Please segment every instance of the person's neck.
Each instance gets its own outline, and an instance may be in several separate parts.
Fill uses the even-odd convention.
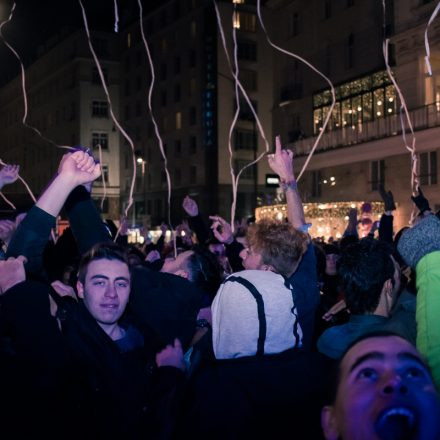
[[[119,323],[110,324],[106,324],[98,323],[100,326],[109,337],[114,341],[121,339],[124,337],[125,331],[122,327],[117,324]]]

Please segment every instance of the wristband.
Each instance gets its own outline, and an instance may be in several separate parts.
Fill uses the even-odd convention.
[[[298,186],[297,185],[297,181],[295,180],[290,180],[292,181],[282,182],[282,181],[278,184],[285,193],[288,189],[297,190]]]

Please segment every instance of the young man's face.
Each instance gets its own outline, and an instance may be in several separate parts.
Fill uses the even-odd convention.
[[[83,299],[85,305],[88,311],[101,326],[115,325],[125,310],[129,298],[130,290],[130,275],[128,266],[124,262],[117,260],[100,259],[88,263],[84,286],[79,280],[77,284],[78,296]]]
[[[397,336],[380,336],[366,339],[353,346],[344,357],[341,364],[339,383],[336,399],[333,406],[324,408],[322,414],[322,423],[326,439],[331,440],[399,440],[432,440],[440,438],[440,401],[429,372],[422,361],[418,352],[409,342]]]
[[[247,270],[260,270],[263,266],[261,253],[257,251],[251,246],[246,246],[239,254],[242,260],[243,267]]]

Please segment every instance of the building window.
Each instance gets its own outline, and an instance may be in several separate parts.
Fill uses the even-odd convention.
[[[196,154],[197,150],[197,139],[195,136],[191,136],[189,140],[189,153],[192,154]]]
[[[354,129],[362,130],[363,123],[395,114],[397,110],[397,98],[395,89],[390,80],[386,71],[380,71],[371,75],[348,82],[335,87],[335,92],[337,100],[332,116],[326,129],[332,130],[347,127]],[[314,133],[316,134],[320,131],[329,110],[332,99],[330,88],[313,96],[314,116]]]
[[[252,165],[243,170],[240,177],[244,180],[252,180],[255,178],[256,174],[256,166]],[[252,161],[248,160],[246,160],[238,159],[234,161],[234,169],[236,174],[237,174],[246,166]]]
[[[181,169],[175,169],[174,176],[175,185],[180,186],[181,184]]]
[[[423,153],[420,154],[420,185],[433,185],[437,184],[437,154],[436,150],[431,152]]]
[[[333,0],[324,0],[324,17],[325,19],[329,19],[331,17],[332,13],[332,5],[331,1]]]
[[[175,140],[175,154],[176,156],[180,156],[181,154],[181,141],[179,140]]]
[[[196,124],[196,114],[197,116],[196,108],[194,107],[190,107],[189,112],[189,125],[191,125],[191,126]]]
[[[93,132],[92,135],[92,147],[94,148],[100,145],[102,149],[108,149],[108,134],[104,132]]]
[[[191,78],[190,81],[189,96],[194,96],[196,89],[196,82],[195,78]]]
[[[236,22],[236,26],[235,27],[243,31],[248,32],[255,32],[256,30],[257,19],[255,14],[247,12],[237,12],[235,18]]]
[[[257,46],[256,42],[249,40],[239,40],[237,44],[237,51],[238,59],[242,60],[251,61],[257,61]]]
[[[235,140],[234,145],[236,150],[249,150],[254,151],[256,144],[256,137],[254,131],[250,130],[240,129],[236,129],[235,132],[235,137],[234,135]]]
[[[108,118],[108,102],[106,101],[93,100],[92,103],[92,115],[93,117],[97,117]]]
[[[257,91],[257,72],[252,70],[242,69],[241,69],[239,73],[240,81],[245,89],[248,91]]]
[[[180,84],[176,84],[174,87],[174,102],[179,102],[181,98],[181,89]]]
[[[136,52],[136,67],[141,67],[142,65],[142,54],[140,50],[139,50],[137,51]]]
[[[346,7],[349,8],[353,6],[354,6],[354,0],[347,0],[346,3]]]
[[[254,116],[250,106],[248,104],[246,100],[242,99],[240,101],[240,106],[239,119],[242,120],[252,121],[254,120]],[[250,100],[251,103],[254,110],[257,115],[258,113],[258,105],[257,101],[253,100]],[[236,102],[234,99],[234,114],[236,110]]]
[[[353,68],[355,63],[354,56],[355,51],[354,48],[354,36],[352,33],[348,36],[347,41],[347,68]]]
[[[124,61],[124,67],[126,72],[129,72],[131,67],[130,56],[131,55],[127,54]]]
[[[130,80],[128,79],[125,80],[124,88],[124,92],[125,96],[129,96],[131,92],[130,89]]]
[[[312,172],[311,193],[312,197],[321,197],[322,193],[322,185],[321,187],[322,181],[322,175],[320,170],[316,170],[318,171],[312,171]]]
[[[102,38],[95,38],[97,37],[93,38],[93,42],[95,51],[98,56],[107,56],[108,54],[108,41]]]
[[[370,164],[371,187],[371,191],[378,191],[380,186],[386,186],[384,185],[385,179],[385,162],[384,160],[381,160],[377,161],[372,161]]]
[[[167,94],[166,90],[162,90],[161,93],[161,106],[166,106],[167,104]]]
[[[139,117],[142,115],[142,106],[140,101],[137,101],[136,103],[135,110],[136,116]]]
[[[161,65],[160,72],[160,79],[162,80],[166,80],[167,76],[167,67],[166,63],[162,63]]]
[[[190,68],[194,68],[196,65],[196,51],[194,50],[190,50],[189,55],[189,66]]]
[[[181,68],[181,66],[180,57],[176,56],[174,60],[174,74],[180,74]]]
[[[190,169],[190,184],[196,184],[197,182],[197,170],[196,166],[191,166]]]
[[[175,122],[176,130],[180,130],[182,127],[182,113],[180,112],[176,112],[175,117]]]
[[[190,23],[190,34],[192,38],[195,38],[197,34],[197,26],[195,20],[192,20]]]
[[[298,12],[294,12],[291,14],[290,27],[290,35],[293,37],[297,36],[299,33],[299,16]]]
[[[142,84],[142,78],[141,76],[137,76],[136,79],[136,89],[137,91],[141,90]]]
[[[128,103],[125,107],[124,114],[124,120],[128,121],[131,117],[131,109],[129,104]]]

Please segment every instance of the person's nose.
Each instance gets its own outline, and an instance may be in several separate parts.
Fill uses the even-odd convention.
[[[111,283],[109,283],[107,287],[105,292],[105,296],[109,298],[116,298],[117,296],[117,292],[115,286]]]
[[[384,395],[389,395],[394,393],[403,394],[408,394],[408,388],[404,382],[399,374],[395,372],[391,372],[384,379],[382,385],[381,393]]]

